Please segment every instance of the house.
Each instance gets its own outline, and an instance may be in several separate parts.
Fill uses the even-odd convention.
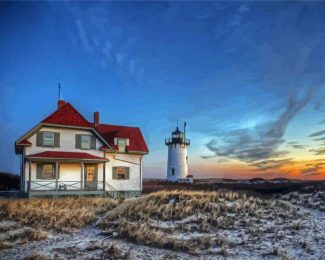
[[[140,196],[142,189],[142,172],[143,158],[149,151],[140,129],[136,127],[120,126],[100,123],[98,111],[94,113],[93,123],[87,120],[69,103],[59,99],[57,110],[43,120],[15,142],[15,153],[21,156],[21,189],[28,197],[43,196],[82,195],[122,197]]]

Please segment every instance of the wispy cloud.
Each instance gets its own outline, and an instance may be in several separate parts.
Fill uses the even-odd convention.
[[[302,176],[313,175],[318,175],[322,174],[317,170],[320,170],[316,167],[313,167],[309,168],[305,170],[303,170],[301,174]]]
[[[295,149],[304,149],[309,146],[306,145],[304,145],[297,143],[299,142],[288,142],[288,147],[291,147]]]
[[[314,110],[317,111],[318,110],[324,105],[325,101],[324,99],[319,99],[321,100],[317,100],[314,104]]]
[[[325,149],[324,148],[320,148],[318,149],[312,149],[308,151],[315,153],[313,154],[317,156],[321,155],[325,155]]]
[[[122,76],[125,84],[132,82],[132,85],[137,84],[144,78],[144,65],[137,56],[136,49],[137,51],[136,40],[123,27],[123,23],[119,23],[112,25],[112,21],[118,16],[112,11],[114,7],[118,9],[117,5],[112,4],[98,5],[99,6],[93,5],[92,8],[83,9],[83,7],[78,8],[73,4],[67,4],[74,18],[76,31],[75,35],[80,42],[83,49],[95,58],[98,58],[98,64],[105,68],[109,69]],[[125,18],[130,20],[130,17]]]
[[[200,14],[195,16],[197,20],[204,20],[209,18],[211,16],[208,14]]]
[[[318,163],[316,164],[306,164],[306,166],[309,167],[301,171],[301,175],[303,176],[312,175],[319,175],[321,174],[321,170],[323,170],[325,163]]]
[[[320,130],[322,131],[315,132],[309,135],[309,137],[313,137],[320,136],[325,134],[325,130]]]
[[[104,45],[102,49],[102,53],[108,58],[111,58],[111,54],[112,44],[109,40],[107,40]]]
[[[287,158],[289,159],[273,160],[267,160],[261,161],[254,163],[248,165],[251,166],[252,166],[264,171],[273,170],[278,169],[285,165],[286,165],[292,161],[292,158]]]
[[[241,5],[238,9],[238,10],[240,13],[244,13],[250,10],[250,8],[245,4]]]
[[[85,28],[81,20],[79,18],[77,21],[76,19],[76,24],[78,31],[80,40],[85,49],[90,52],[93,52],[94,49],[91,46],[89,39],[85,30]]]
[[[312,140],[314,141],[325,141],[325,137],[320,137],[322,138],[316,138]]]
[[[280,144],[284,142],[283,137],[289,124],[296,115],[308,104],[317,88],[310,88],[300,99],[296,96],[291,96],[288,101],[285,111],[275,120],[270,122],[258,125],[253,128],[238,129],[230,132],[218,143],[217,139],[213,138],[206,146],[215,156],[225,157],[237,159],[246,162],[255,162],[272,158],[282,157],[288,154],[288,151],[279,151],[278,149]]]

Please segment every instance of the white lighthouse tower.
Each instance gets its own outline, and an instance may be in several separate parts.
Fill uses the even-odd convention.
[[[165,139],[165,143],[168,147],[168,155],[167,176],[167,180],[175,182],[191,182],[192,179],[188,179],[188,163],[187,148],[190,144],[190,140],[185,138],[185,133],[186,123],[184,123],[184,133],[180,131],[178,127],[176,129],[172,134],[172,138]]]

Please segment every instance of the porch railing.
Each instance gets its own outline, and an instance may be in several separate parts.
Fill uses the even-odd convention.
[[[93,190],[102,191],[106,190],[107,191],[117,191],[114,187],[107,182],[99,181],[96,182],[97,185],[85,187],[85,183],[80,181],[54,181],[50,180],[48,181],[45,180],[41,181],[28,181],[29,192],[30,191],[78,191],[88,191]]]

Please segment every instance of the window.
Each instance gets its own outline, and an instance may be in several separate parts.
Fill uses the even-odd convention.
[[[91,136],[89,135],[81,135],[81,149],[91,149]]]
[[[75,137],[75,148],[78,149],[84,149],[88,150],[91,149],[96,149],[96,139],[94,136],[85,134],[76,134]]]
[[[174,177],[175,173],[175,168],[172,168],[172,174]]]
[[[113,179],[121,180],[128,179],[129,179],[129,167],[113,167]]]
[[[125,138],[118,138],[118,142],[117,145],[118,143],[118,148],[119,152],[126,152],[126,144],[127,146],[126,142],[127,143]]]
[[[125,168],[124,167],[121,167],[117,168],[117,179],[125,179]]]
[[[47,180],[51,179],[55,179],[55,168],[54,164],[48,163],[46,164],[37,164],[37,179],[43,179]]]
[[[60,147],[60,133],[58,132],[43,131],[39,131],[36,136],[36,145],[40,147]]]
[[[54,147],[54,133],[52,132],[44,132],[43,135],[43,146],[50,147]]]

